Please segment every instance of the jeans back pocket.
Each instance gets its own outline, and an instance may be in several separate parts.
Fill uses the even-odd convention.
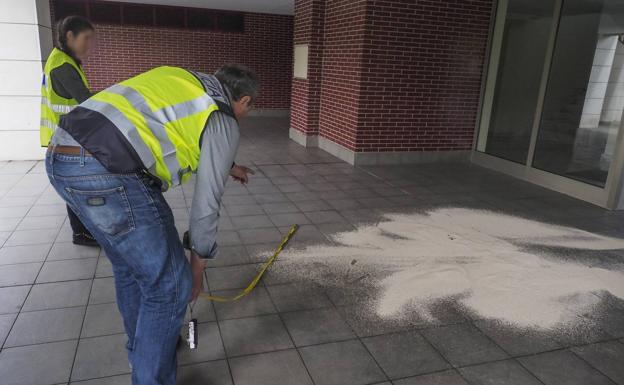
[[[131,207],[125,190],[123,186],[108,189],[91,191],[77,189],[66,187],[66,190],[80,214],[84,217],[101,231],[111,236],[115,236],[122,235],[129,232],[135,228]]]

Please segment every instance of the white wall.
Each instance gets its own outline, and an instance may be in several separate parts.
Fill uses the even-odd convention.
[[[42,76],[42,66],[52,47],[52,37],[49,4],[49,0],[0,0],[0,117],[0,160],[42,159],[44,152],[39,143],[40,87]]]

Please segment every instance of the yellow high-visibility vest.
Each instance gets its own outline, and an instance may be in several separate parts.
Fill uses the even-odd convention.
[[[62,97],[55,92],[53,88],[50,73],[55,69],[66,63],[69,64],[77,70],[86,87],[89,88],[89,84],[83,71],[73,58],[61,50],[54,48],[48,58],[45,64],[41,90],[41,108],[40,131],[40,144],[44,147],[48,146],[54,132],[58,126],[61,115],[68,113],[79,104],[77,100],[72,98],[70,99]]]
[[[225,103],[226,98],[218,80],[212,74],[202,81],[189,71],[176,67],[158,67],[112,86],[96,94],[80,105],[80,107],[95,111],[106,117],[124,136],[132,146],[147,170],[162,181],[165,189],[185,182],[198,165],[200,154],[200,139],[206,123],[212,112],[219,110],[219,104]]]

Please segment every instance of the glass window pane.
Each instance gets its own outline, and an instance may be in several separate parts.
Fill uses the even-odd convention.
[[[525,164],[527,159],[538,96],[548,42],[552,27],[554,8],[554,0],[508,0],[503,36],[490,117],[485,152],[498,157]]]
[[[533,167],[603,187],[606,181],[624,106],[624,38],[624,7],[621,0],[565,0],[563,6],[538,135],[533,162]]]

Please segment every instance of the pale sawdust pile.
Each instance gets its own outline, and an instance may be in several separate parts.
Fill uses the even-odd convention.
[[[458,208],[445,208],[431,211],[425,214],[387,215],[377,224],[365,225],[354,231],[335,234],[334,239],[338,245],[317,245],[298,250],[294,249],[286,250],[280,255],[280,264],[286,264],[282,270],[311,277],[322,285],[324,274],[310,274],[296,269],[310,269],[310,264],[322,264],[336,271],[348,271],[354,263],[383,273],[379,282],[380,296],[375,299],[375,311],[379,316],[389,319],[399,316],[404,308],[416,309],[423,318],[431,318],[430,305],[440,300],[457,297],[460,304],[484,317],[524,327],[546,329],[574,322],[578,314],[589,311],[601,301],[595,293],[606,291],[624,300],[624,271],[593,267],[569,260],[551,258],[544,252],[529,252],[527,246],[563,247],[581,250],[599,250],[624,249],[624,240],[602,236],[584,231],[487,211]]]

